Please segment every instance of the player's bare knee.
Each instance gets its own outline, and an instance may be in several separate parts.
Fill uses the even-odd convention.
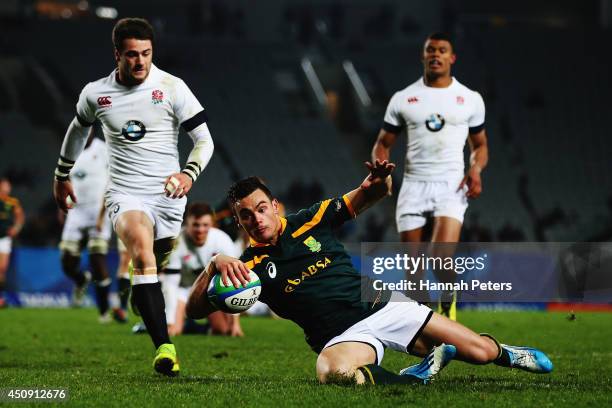
[[[324,349],[323,352],[318,356],[316,365],[317,377],[321,384],[354,381],[354,374],[355,368],[342,359],[327,353],[326,354]]]

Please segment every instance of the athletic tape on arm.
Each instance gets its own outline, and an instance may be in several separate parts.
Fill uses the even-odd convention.
[[[57,180],[62,181],[67,180],[70,171],[74,165],[74,163],[84,149],[89,135],[90,127],[83,127],[76,117],[70,123],[62,144],[58,166],[55,171],[55,176]]]
[[[199,124],[199,126],[188,132],[194,143],[194,146],[188,157],[186,167],[181,171],[186,174],[187,174],[194,182],[209,162],[214,150],[214,144],[210,132],[206,123]]]

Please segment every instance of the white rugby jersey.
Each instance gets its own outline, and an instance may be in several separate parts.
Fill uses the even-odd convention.
[[[479,93],[471,90],[460,83],[453,76],[451,85],[446,88],[427,87],[422,78],[404,89],[395,93],[389,102],[385,115],[383,129],[398,134],[406,126],[408,135],[405,168],[405,177],[415,180],[438,181],[460,180],[464,174],[464,160],[463,151],[468,133],[476,133],[484,127],[485,115],[485,108],[483,100]]]
[[[70,178],[77,200],[77,206],[91,206],[101,207],[104,193],[106,189],[108,180],[108,154],[106,144],[99,139],[94,138],[90,146],[85,149],[78,158],[70,173]]]
[[[191,285],[197,276],[194,272],[200,273],[214,255],[219,254],[223,254],[237,258],[241,255],[236,249],[229,235],[217,228],[212,227],[209,231],[206,241],[203,246],[197,247],[187,239],[185,231],[180,234],[176,248],[171,254],[166,269],[181,270],[182,279],[181,280],[181,287],[187,281]],[[194,275],[190,278],[183,275]]]
[[[99,118],[109,149],[110,173],[109,188],[129,193],[140,194],[162,194],[164,190],[164,182],[167,177],[180,171],[177,143],[180,125],[202,112],[203,108],[188,87],[182,80],[163,71],[152,64],[148,77],[142,84],[128,88],[116,81],[116,70],[106,77],[86,85],[81,92],[76,108],[77,118],[81,124],[90,124]],[[197,126],[206,120],[202,119]]]

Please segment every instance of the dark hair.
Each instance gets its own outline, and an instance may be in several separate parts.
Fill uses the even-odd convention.
[[[188,206],[186,211],[185,218],[192,216],[198,218],[207,215],[211,215],[214,219],[214,212],[212,208],[207,203],[201,202],[194,202]]]
[[[112,40],[116,50],[121,51],[123,45],[123,41],[126,39],[150,40],[153,46],[154,40],[154,31],[152,26],[146,19],[140,18],[122,18],[115,25],[112,32]]]
[[[240,200],[246,197],[258,189],[262,190],[271,201],[274,197],[269,189],[259,177],[252,176],[241,180],[233,184],[228,191],[227,196],[227,200],[231,208],[233,209],[233,205]]]
[[[435,32],[433,33],[432,33],[426,38],[425,43],[429,40],[441,40],[449,42],[454,51],[455,47],[452,36],[451,35],[445,32]]]

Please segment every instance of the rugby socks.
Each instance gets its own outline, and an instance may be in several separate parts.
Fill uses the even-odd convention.
[[[493,362],[494,364],[505,367],[511,367],[511,359],[508,350],[504,349],[498,341],[498,340],[491,335],[487,333],[481,333],[480,336],[486,337],[490,339],[497,345],[499,352],[498,356],[496,358]]]
[[[109,277],[101,281],[96,282],[95,288],[97,304],[100,315],[104,315],[109,309],[109,293],[110,285],[112,281]]]
[[[160,282],[156,274],[154,275],[134,275],[134,284],[132,288],[132,298],[138,310],[156,348],[165,343],[171,343],[168,335],[165,311],[165,304]]]
[[[386,370],[383,368],[375,364],[370,364],[364,366],[358,367],[358,370],[363,373],[367,384],[378,384],[382,385],[393,384],[422,384],[423,380],[408,375],[401,376]]]
[[[131,286],[129,276],[129,274],[125,274],[128,276],[121,274],[118,280],[118,294],[120,302],[120,308],[127,311],[130,292]]]

